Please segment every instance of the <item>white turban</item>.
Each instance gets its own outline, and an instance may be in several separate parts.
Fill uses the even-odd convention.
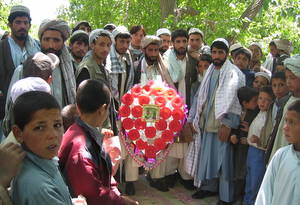
[[[42,79],[38,77],[29,77],[20,80],[13,84],[11,91],[11,96],[13,104],[19,96],[27,92],[32,91],[42,91],[51,94],[51,89],[48,83]]]
[[[156,35],[157,36],[163,35],[167,35],[171,36],[171,31],[169,29],[165,28],[161,28],[157,30]]]
[[[62,35],[64,39],[65,40],[69,38],[71,33],[70,27],[68,25],[66,21],[58,19],[52,19],[54,20],[45,19],[41,24],[39,28],[38,34],[40,41],[43,33],[47,30],[51,29],[59,31]]]
[[[107,35],[111,40],[113,44],[114,43],[114,39],[112,34],[108,30],[100,29],[96,29],[92,31],[89,36],[89,44],[91,45],[95,39],[96,41],[100,35],[103,34]]]
[[[112,32],[113,37],[116,38],[117,35],[122,34],[127,34],[125,35],[131,36],[130,32],[128,30],[125,26],[117,26]]]
[[[298,54],[295,55],[295,56],[288,58],[283,61],[285,67],[290,70],[293,74],[300,78],[300,55]]]

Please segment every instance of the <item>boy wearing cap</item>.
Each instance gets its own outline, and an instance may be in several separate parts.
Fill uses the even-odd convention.
[[[209,68],[198,91],[198,96],[194,102],[187,121],[196,133],[196,137],[194,142],[189,146],[195,146],[194,155],[189,153],[186,161],[187,165],[186,168],[194,177],[194,184],[198,186],[201,184],[200,190],[191,197],[201,199],[213,195],[219,192],[219,198],[218,205],[225,204],[229,204],[234,201],[233,164],[233,151],[229,139],[232,128],[238,128],[240,121],[241,107],[237,95],[237,90],[241,87],[245,85],[245,77],[241,71],[227,59],[229,51],[229,47],[228,43],[225,39],[219,38],[212,42],[211,49],[213,63]]]
[[[294,56],[289,58],[284,61],[285,72],[287,83],[289,90],[292,94],[292,95],[286,103],[283,109],[283,114],[279,124],[277,133],[275,139],[271,154],[270,159],[271,160],[276,151],[280,148],[284,146],[288,145],[288,143],[284,137],[283,133],[284,119],[285,114],[286,116],[287,109],[291,103],[295,101],[300,99],[300,55],[298,54]]]
[[[12,6],[10,13],[8,17],[8,24],[11,30],[11,36],[5,39],[0,41],[0,74],[1,72],[0,79],[0,125],[5,113],[5,102],[7,94],[10,81],[14,71],[19,65],[25,61],[27,57],[34,54],[40,50],[39,42],[35,40],[28,35],[29,30],[31,26],[31,21],[30,12],[28,8],[22,5]],[[0,136],[1,134],[1,125],[0,127]]]

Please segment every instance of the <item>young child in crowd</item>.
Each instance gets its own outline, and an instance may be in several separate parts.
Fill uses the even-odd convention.
[[[291,95],[285,105],[283,109],[283,113],[282,116],[285,116],[288,106],[293,102],[300,99],[300,55],[297,54],[292,57],[287,59],[284,61],[285,73],[288,88],[291,93]],[[272,157],[278,149],[289,144],[288,143],[287,141],[284,137],[283,131],[284,121],[284,117],[282,117],[279,124],[276,135],[271,153],[270,158],[271,159]]]
[[[235,197],[237,201],[242,201],[244,194],[245,187],[246,169],[246,164],[248,148],[247,138],[249,126],[256,116],[260,110],[257,107],[258,91],[253,88],[244,86],[246,87],[241,87],[238,91],[238,98],[240,103],[242,107],[241,124],[238,130],[233,130],[230,140],[233,145],[234,149],[234,168],[235,178],[234,176],[235,184]]]
[[[274,142],[278,128],[280,121],[283,115],[283,109],[286,103],[290,97],[292,95],[290,95],[288,87],[286,81],[285,73],[283,72],[275,72],[272,76],[271,80],[271,84],[273,92],[276,98],[273,105],[272,115],[273,125],[273,129],[271,134],[269,140],[265,156],[265,158],[266,164],[269,160],[269,159],[274,143]]]
[[[245,192],[244,203],[248,205],[253,205],[255,201],[257,194],[265,172],[265,165],[264,161],[265,155],[265,151],[268,139],[273,127],[272,118],[272,104],[274,100],[274,95],[270,86],[265,86],[260,89],[257,103],[260,111],[251,124],[249,128],[248,137],[247,139],[249,146],[247,158],[247,166],[246,187]]]
[[[79,86],[77,90],[76,100],[77,108],[79,112],[79,118],[69,128],[64,135],[61,147],[59,151],[60,166],[65,176],[70,189],[75,196],[79,193],[85,196],[89,205],[108,204],[137,204],[139,203],[125,196],[121,196],[114,178],[112,175],[112,166],[110,158],[104,150],[102,145],[103,139],[103,134],[101,134],[101,128],[108,115],[111,96],[109,89],[106,85],[98,81],[92,80],[84,80]]]
[[[286,139],[290,145],[283,147],[276,152],[270,163],[268,167],[258,194],[255,204],[258,205],[296,205],[300,204],[300,165],[299,167],[300,161],[300,99],[292,103],[288,108],[285,116],[284,135]]]
[[[245,48],[239,48],[235,53],[234,60],[234,64],[244,73],[246,81],[246,86],[249,86],[249,88],[252,84],[253,83],[255,74],[254,71],[250,70],[249,67],[252,55],[252,53],[249,49]]]
[[[270,82],[270,77],[268,73],[264,72],[258,72],[256,73],[255,74],[255,78],[253,82],[253,88],[255,88],[259,90],[261,88],[268,85]]]
[[[196,82],[192,83],[191,88],[191,101],[192,103],[195,96],[197,91],[200,86],[201,83],[208,68],[212,62],[212,60],[211,55],[207,54],[202,54],[199,61],[198,60],[197,69],[198,73],[198,77]]]
[[[63,133],[62,118],[60,112],[60,107],[55,98],[46,92],[36,91],[31,91],[19,96],[13,107],[13,115],[14,119],[13,132],[17,139],[21,144],[26,153],[26,156],[23,162],[23,165],[13,184],[13,188],[12,199],[14,204],[22,205],[55,204],[72,204],[68,188],[63,179],[58,168],[57,155]]]

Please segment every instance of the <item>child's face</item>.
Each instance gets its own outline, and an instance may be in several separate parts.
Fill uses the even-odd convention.
[[[29,123],[25,125],[24,129],[20,133],[19,139],[25,144],[28,149],[40,157],[46,159],[51,159],[57,155],[60,145],[63,133],[62,118],[59,109],[41,109],[33,114],[32,119]]]
[[[248,110],[255,110],[257,106],[258,96],[256,96],[252,97],[252,99],[248,102],[244,102],[244,108]]]
[[[240,55],[236,55],[234,59],[234,64],[240,69],[247,69],[249,65],[250,60],[247,57],[247,56],[243,54],[238,54]]]
[[[289,91],[287,85],[285,81],[279,78],[275,78],[273,79],[272,80],[272,88],[273,92],[277,99],[279,99],[285,96]]]
[[[253,82],[253,88],[260,89],[262,87],[267,85],[268,84],[268,80],[264,77],[260,76],[257,76]]]
[[[262,54],[260,48],[258,46],[254,45],[253,45],[248,48],[251,50],[252,54],[252,60],[255,60],[256,61],[261,59],[262,58]]]
[[[296,145],[299,147],[300,143],[300,113],[299,113],[295,111],[287,111],[285,118],[285,120],[284,129],[283,127],[285,137],[288,142],[288,143]]]
[[[286,79],[287,83],[286,81],[289,91],[290,91],[294,93],[300,93],[300,78],[295,75],[294,74],[294,73],[289,70],[286,70],[285,73],[286,77],[287,81]]]
[[[267,93],[265,92],[259,92],[258,101],[257,103],[260,110],[261,111],[266,111],[268,110],[270,106],[273,101],[272,97]]]
[[[205,70],[207,70],[210,64],[208,61],[205,61],[201,60],[200,62],[199,60],[198,67],[198,73],[202,74]]]

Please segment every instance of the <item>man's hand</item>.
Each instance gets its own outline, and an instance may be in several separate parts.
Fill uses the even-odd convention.
[[[1,167],[0,178],[0,185],[1,185],[6,188],[9,186],[10,182],[12,179],[17,173],[22,163],[23,158],[25,157],[25,153],[19,145],[13,143],[9,143],[0,148],[0,163]]]
[[[253,143],[258,143],[259,141],[259,137],[254,135],[252,135],[249,139],[250,142]]]
[[[220,125],[222,126],[220,127],[218,132],[219,140],[222,142],[228,142],[229,140],[230,135],[231,131],[231,128],[224,125]]]
[[[239,140],[236,135],[231,135],[230,140],[232,144],[236,144],[240,141]]]
[[[120,196],[125,200],[125,204],[128,205],[139,205],[139,202],[132,199],[126,196]]]
[[[103,129],[102,127],[101,132],[104,136],[105,138],[109,138],[113,136],[114,136],[114,134],[112,130],[104,128]]]
[[[240,140],[240,144],[242,144],[247,145],[248,143],[247,138],[245,137],[241,137]]]
[[[75,205],[87,205],[86,198],[84,196],[80,195],[76,198],[72,198],[72,204]]]

